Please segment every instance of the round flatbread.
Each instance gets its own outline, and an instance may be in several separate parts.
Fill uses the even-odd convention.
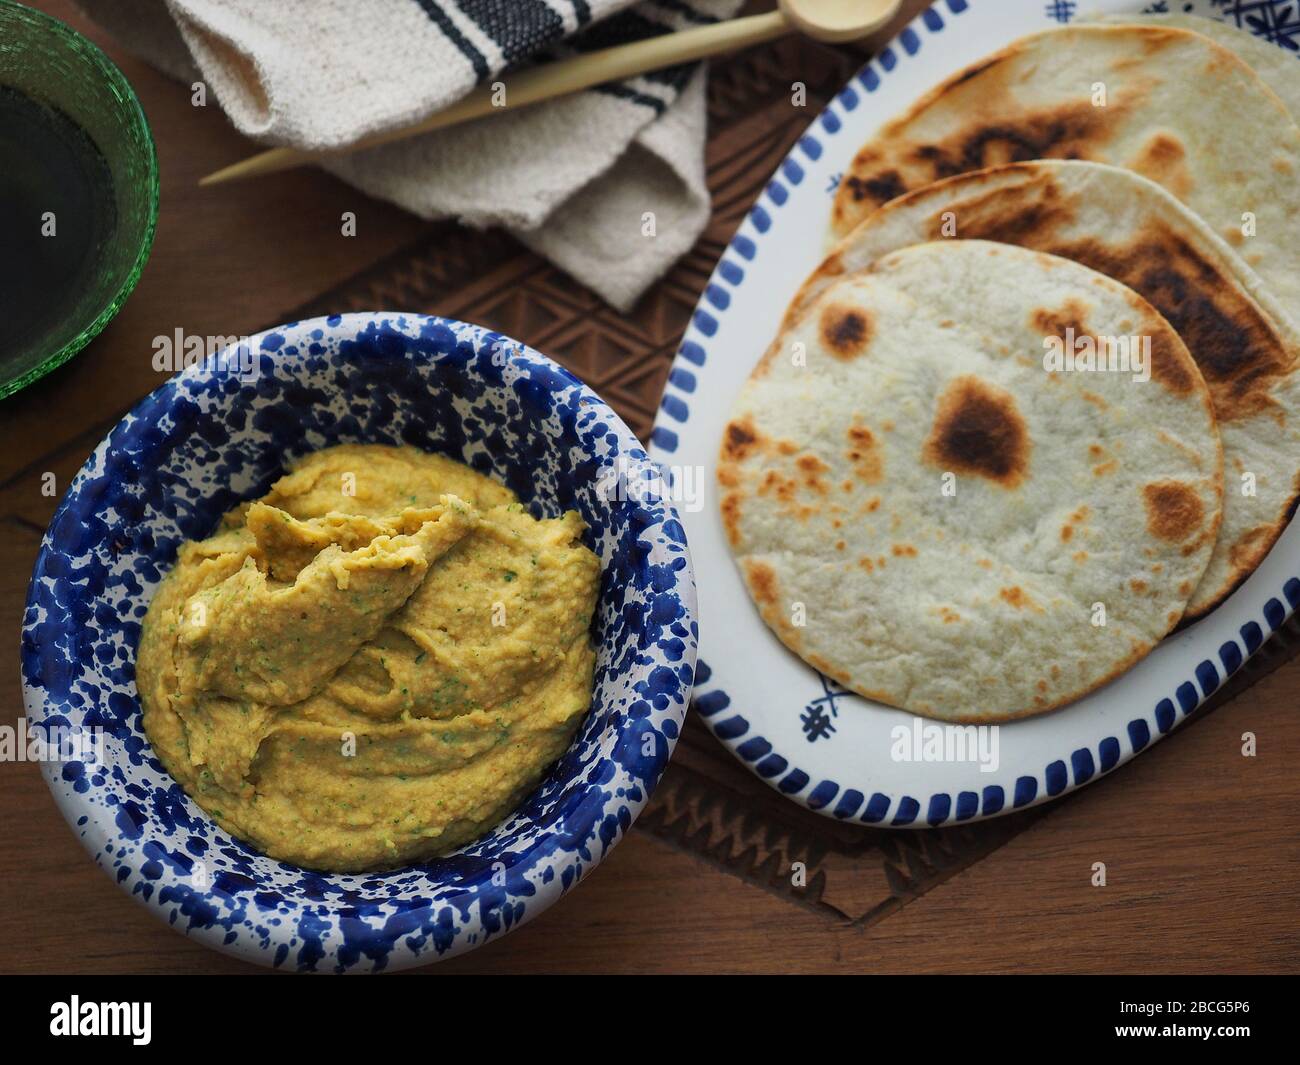
[[[1224,448],[1226,482],[1223,524],[1205,576],[1186,608],[1189,619],[1205,615],[1231,593],[1259,564],[1287,525],[1300,493],[1300,364],[1295,327],[1253,271],[1191,211],[1153,182],[1124,169],[1078,161],[1037,161],[992,168],[937,182],[891,201],[864,220],[811,277],[792,304],[790,315],[797,316],[847,273],[863,270],[889,252],[914,244],[951,236],[1001,241],[1073,259],[1123,282],[1148,300],[1177,330],[1207,381]]]
[[[1025,37],[965,69],[928,93],[860,150],[838,188],[832,223],[841,238],[882,203],[938,179],[1009,162],[1046,158],[1075,158],[1121,166],[1153,179],[1195,212],[1246,259],[1294,317],[1300,318],[1300,241],[1295,240],[1293,220],[1300,215],[1300,131],[1282,102],[1237,55],[1201,34],[1167,25],[1074,25]]]
[[[733,553],[762,617],[782,641],[816,669],[869,698],[938,718],[968,722],[1007,720],[1059,707],[1114,677],[1144,656],[1178,622],[1208,563],[1221,518],[1223,466],[1208,389],[1180,338],[1148,303],[1119,283],[1072,261],[1008,245],[952,239],[903,249],[828,288],[803,317],[778,336],[741,391],[724,433],[718,472],[723,520]],[[1150,338],[1149,379],[1125,372],[1047,371],[1052,338],[1075,326],[1088,336]]]

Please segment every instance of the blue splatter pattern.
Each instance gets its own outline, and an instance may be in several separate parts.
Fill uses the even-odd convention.
[[[322,971],[396,969],[462,953],[532,918],[575,885],[617,843],[646,802],[674,748],[690,697],[697,644],[695,589],[684,532],[669,502],[608,498],[614,464],[649,470],[648,458],[628,428],[592,391],[552,361],[505,337],[462,322],[374,312],[292,323],[252,338],[225,365],[188,369],[142,401],[97,448],[69,488],[44,538],[31,581],[21,640],[26,711],[31,726],[100,727],[105,738],[102,762],[46,762],[46,778],[60,808],[96,861],[121,887],[178,930],[238,956],[277,967]],[[449,455],[510,486],[539,518],[575,508],[589,525],[588,543],[602,559],[603,577],[594,633],[599,649],[593,704],[572,745],[533,794],[496,830],[448,856],[391,872],[349,875],[315,873],[263,856],[217,827],[162,768],[143,733],[134,677],[135,651],[150,597],[184,541],[208,535],[227,508],[266,491],[293,457],[348,441],[408,445]]]

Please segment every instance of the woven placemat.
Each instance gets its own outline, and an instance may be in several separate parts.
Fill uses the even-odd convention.
[[[714,210],[708,229],[690,253],[643,298],[630,316],[619,313],[503,232],[478,233],[450,223],[415,223],[410,245],[286,315],[288,319],[358,310],[391,309],[442,315],[478,323],[513,337],[560,361],[600,393],[643,440],[648,438],[672,359],[695,304],[717,260],[769,176],[808,123],[862,63],[862,53],[793,38],[714,62],[709,83],[710,136],[707,165]],[[995,850],[1058,806],[1051,804],[988,821],[936,830],[893,831],[840,822],[810,812],[779,795],[738,763],[691,713],[671,765],[634,830],[648,832],[794,904],[845,924],[870,925]],[[1228,701],[1300,651],[1300,627],[1287,625],[1194,716],[1199,718]],[[807,87],[807,107],[791,106],[792,71]],[[806,886],[791,884],[795,862],[806,869]]]

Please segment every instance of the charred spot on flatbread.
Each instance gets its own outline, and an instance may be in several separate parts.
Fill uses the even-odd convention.
[[[777,579],[774,570],[765,563],[754,560],[746,560],[745,569],[749,584],[756,600],[760,607],[773,608],[777,605]]]
[[[799,631],[791,623],[781,602],[776,571],[766,562],[754,559],[745,559],[743,565],[746,581],[761,615],[788,647],[799,653],[802,643]]]
[[[1197,490],[1184,482],[1172,480],[1147,483],[1143,488],[1143,500],[1147,517],[1147,527],[1153,536],[1170,542],[1181,543],[1199,533],[1202,528],[1205,516],[1203,503]]]
[[[883,457],[877,439],[868,427],[854,421],[846,431],[847,445],[845,456],[852,465],[857,479],[866,484],[872,485],[881,483],[884,475]]]
[[[1195,375],[1194,365],[1182,340],[1162,323],[1147,317],[1143,324],[1150,341],[1150,370],[1152,379],[1160,383],[1177,395],[1186,395],[1195,390],[1198,384]]]
[[[907,188],[897,170],[891,169],[864,179],[852,174],[845,179],[845,184],[855,203],[866,201],[874,203],[884,203],[906,192]]]
[[[1182,142],[1167,131],[1157,131],[1143,146],[1138,156],[1130,164],[1130,168],[1161,185],[1180,199],[1186,198],[1192,192],[1192,180],[1187,168],[1187,151]]]
[[[995,119],[974,122],[945,141],[918,146],[913,150],[912,159],[927,168],[936,177],[946,177],[999,164],[1043,158],[1073,158],[1086,150],[1087,145],[1095,141],[1107,122],[1102,108],[1095,107],[1089,99],[1081,99],[1025,115],[1012,122]]]
[[[830,467],[816,455],[811,453],[806,453],[799,456],[794,463],[798,471],[798,475],[804,488],[813,493],[824,496],[828,493],[828,484],[822,479],[822,475],[830,471]]]
[[[754,426],[751,417],[730,421],[725,430],[722,452],[724,460],[742,462],[760,447],[760,435]]]
[[[1042,333],[1046,337],[1065,337],[1068,331],[1072,331],[1073,335],[1080,337],[1088,334],[1087,318],[1088,308],[1082,301],[1076,298],[1070,298],[1059,308],[1054,309],[1040,308],[1033,311],[1030,318],[1031,327]]]
[[[843,360],[854,358],[862,354],[870,343],[873,331],[872,323],[867,313],[860,308],[831,303],[824,308],[819,318],[819,331],[821,340],[832,355]]]
[[[729,543],[734,547],[738,546],[741,542],[740,521],[743,496],[736,492],[729,492],[723,498],[720,505],[724,527]]]
[[[953,380],[939,398],[930,434],[924,446],[924,460],[944,470],[977,475],[1008,489],[1020,484],[1027,472],[1030,444],[1027,427],[1010,394],[973,376],[965,376]]]
[[[1244,569],[1253,569],[1264,556],[1277,537],[1277,529],[1273,524],[1258,526],[1249,530],[1234,542],[1230,549],[1230,557],[1233,563]]]

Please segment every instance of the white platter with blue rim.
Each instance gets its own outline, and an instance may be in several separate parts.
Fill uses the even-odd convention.
[[[814,121],[781,164],[717,265],[677,355],[653,432],[651,457],[670,471],[691,469],[704,488],[702,509],[684,514],[704,613],[694,704],[715,735],[748,767],[778,791],[825,816],[888,827],[923,827],[977,820],[1046,802],[1111,772],[1185,721],[1300,606],[1300,523],[1292,523],[1256,572],[1213,614],[1166,639],[1149,657],[1111,684],[1056,712],[1001,725],[992,733],[941,737],[969,744],[967,751],[933,748],[935,724],[846,692],[786,650],[758,616],[729,552],[713,490],[719,444],[733,399],[774,335],[790,298],[826,253],[835,188],[857,150],[883,124],[944,78],[1018,37],[1071,21],[1083,14],[1174,11],[1218,18],[1295,51],[1300,42],[1300,15],[1294,0],[1248,3],[1219,0],[1141,4],[1126,0],[937,0],[855,77]]]

